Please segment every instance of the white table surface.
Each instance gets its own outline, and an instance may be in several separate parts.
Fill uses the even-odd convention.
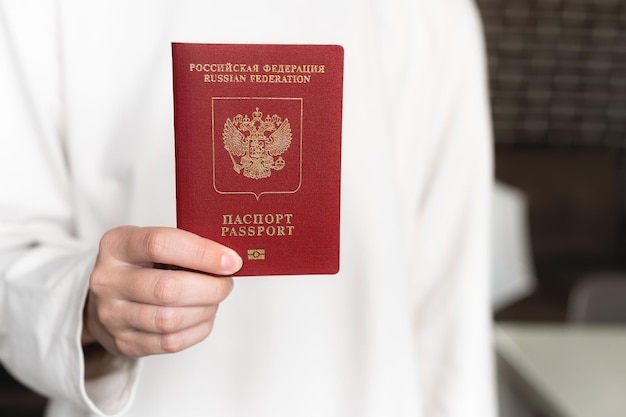
[[[523,383],[536,401],[536,405],[549,416],[564,417],[626,417],[626,325],[607,326],[572,324],[512,324],[498,323],[495,330],[495,341],[497,353],[517,379]]]

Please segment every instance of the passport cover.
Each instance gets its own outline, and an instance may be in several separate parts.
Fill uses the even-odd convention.
[[[243,268],[235,275],[248,276],[264,275],[335,274],[339,269],[339,251],[341,131],[343,77],[343,47],[335,45],[202,44],[172,43],[177,204],[177,226],[235,249],[244,260]]]

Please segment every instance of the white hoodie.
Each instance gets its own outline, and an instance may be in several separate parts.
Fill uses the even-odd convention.
[[[407,0],[223,1],[179,0],[166,1],[0,0],[0,360],[19,380],[51,398],[48,417],[120,415],[127,417],[193,416],[254,417],[492,417],[494,413],[488,284],[489,193],[491,181],[491,144],[483,50],[478,17],[471,0]],[[213,332],[205,341],[181,353],[110,362],[104,377],[85,379],[83,355],[79,339],[87,283],[101,233],[120,224],[175,226],[175,205],[170,42],[228,43],[339,44],[345,48],[341,245],[341,272],[336,276],[257,277],[236,279],[233,293],[220,308]]]

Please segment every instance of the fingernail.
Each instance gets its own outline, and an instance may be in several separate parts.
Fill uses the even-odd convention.
[[[235,272],[240,269],[242,265],[242,261],[239,256],[235,254],[226,253],[221,256],[221,265],[222,269],[226,271]]]

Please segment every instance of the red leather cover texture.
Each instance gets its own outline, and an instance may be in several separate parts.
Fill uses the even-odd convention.
[[[178,227],[214,240],[235,249],[244,259],[244,265],[237,275],[247,276],[268,275],[333,274],[339,271],[340,190],[341,164],[341,126],[343,79],[343,47],[334,45],[191,44],[175,42],[172,46],[176,159],[177,216]]]

